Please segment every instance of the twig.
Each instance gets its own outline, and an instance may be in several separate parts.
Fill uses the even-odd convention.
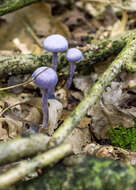
[[[0,116],[1,116],[10,109],[18,105],[24,104],[24,102],[18,102],[18,103],[11,105],[7,107],[0,112]]]
[[[34,79],[32,79],[27,81],[26,81],[22,83],[11,86],[2,88],[0,88],[0,92],[1,91],[12,89],[17,87],[24,86],[34,81]]]
[[[45,68],[44,70],[40,72],[33,78],[22,83],[11,86],[2,88],[0,88],[0,92],[1,91],[12,89],[17,87],[24,86],[32,82],[43,72],[49,68]]]

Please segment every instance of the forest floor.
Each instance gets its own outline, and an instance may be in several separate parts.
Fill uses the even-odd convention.
[[[3,16],[0,19],[0,57],[5,56],[13,56],[23,54],[31,54],[40,55],[44,53],[43,44],[43,40],[48,36],[55,33],[65,36],[69,43],[69,48],[75,47],[84,51],[86,47],[91,49],[96,48],[98,43],[108,40],[114,41],[120,38],[128,32],[133,31],[136,27],[136,4],[135,0],[127,1],[120,1],[116,0],[112,2],[101,0],[96,0],[84,1],[80,0],[72,4],[64,5],[56,3],[51,4],[40,2]],[[74,154],[85,153],[99,157],[106,157],[123,162],[128,162],[136,168],[136,77],[136,73],[130,73],[124,69],[111,83],[105,90],[101,98],[94,107],[89,109],[86,115],[67,138],[72,144]],[[9,90],[1,91],[0,96],[0,142],[6,142],[21,136],[27,136],[31,134],[36,133],[40,130],[42,123],[43,113],[42,115],[41,93],[40,89],[33,82]],[[47,128],[41,131],[45,134],[52,136],[56,130],[89,92],[89,90],[98,79],[101,74],[105,71],[112,61],[116,58],[116,54],[108,57],[99,63],[90,65],[87,70],[79,71],[79,69],[75,71],[72,85],[69,90],[66,90],[66,81],[68,77],[68,67],[58,70],[59,81],[56,87],[55,95],[55,99],[49,99],[48,103],[49,107],[49,120]],[[2,88],[22,83],[31,78],[33,70],[26,74],[22,73],[15,75],[8,75],[0,79],[0,88]],[[9,167],[1,166],[0,173]]]

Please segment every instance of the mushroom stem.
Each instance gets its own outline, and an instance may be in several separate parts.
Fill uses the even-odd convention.
[[[57,53],[53,53],[52,60],[52,70],[53,68],[56,72],[57,69],[57,65],[58,59]]]
[[[42,100],[43,114],[43,121],[42,128],[46,128],[46,127],[48,123],[48,89],[42,89]]]
[[[49,88],[48,93],[48,99],[54,99],[56,97],[54,95],[55,91],[55,87],[51,87],[53,88]]]
[[[53,68],[56,72],[57,69],[57,65],[58,59],[57,53],[53,53],[52,60],[52,70]],[[49,89],[48,92],[48,97],[49,99],[53,99],[54,97],[55,87],[53,87]]]
[[[73,76],[74,75],[75,67],[75,62],[71,62],[69,72],[69,78],[67,80],[66,85],[66,89],[69,89],[71,85]]]

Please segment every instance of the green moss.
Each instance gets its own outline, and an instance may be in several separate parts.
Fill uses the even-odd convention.
[[[136,179],[136,169],[132,167],[132,166],[128,164],[124,165],[120,164],[119,162],[108,159],[101,159],[89,156],[84,156],[80,155],[81,159],[80,157],[81,162],[80,163],[76,163],[72,166],[64,166],[62,162],[61,162],[52,168],[47,168],[44,175],[32,180],[25,182],[20,183],[16,186],[16,190],[51,190],[116,190],[114,189],[121,190],[133,190],[135,189]],[[8,190],[13,190],[11,189],[5,189]]]
[[[125,128],[122,126],[118,126],[114,128],[110,128],[110,135],[109,137],[111,141],[114,146],[118,146],[125,149],[129,149],[133,151],[135,151],[136,149],[136,120],[133,128]]]

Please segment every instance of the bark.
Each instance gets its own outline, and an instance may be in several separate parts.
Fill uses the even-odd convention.
[[[31,156],[39,152],[41,152],[45,151],[46,147],[47,147],[47,143],[49,139],[49,137],[43,134],[35,134],[37,135],[32,135],[28,137],[24,137],[9,141],[10,142],[5,143],[1,143],[0,146],[0,165],[8,163],[19,160],[20,159],[24,157]]]
[[[123,165],[116,161],[115,161],[108,159],[102,159],[89,156],[83,156],[79,155],[80,162],[78,159],[73,162],[75,162],[73,166],[65,166],[61,163],[60,163],[53,168],[50,168],[46,169],[45,174],[42,176],[27,182],[17,185],[6,190],[41,190],[76,190],[113,190],[117,189],[122,190],[135,190],[136,180],[136,169],[130,165],[129,164]]]
[[[37,55],[32,54],[26,55],[6,56],[0,56],[0,78],[13,75],[24,74],[31,73],[37,68],[41,66],[51,66],[51,62],[52,54],[48,52],[40,55]],[[125,45],[128,39],[128,35],[124,35],[123,37],[118,40],[114,41],[108,40],[101,42],[97,44],[89,45],[83,48],[83,55],[84,57],[82,61],[77,63],[76,66],[76,70],[81,74],[88,74],[92,71],[91,65],[95,63],[99,63],[105,60],[111,56],[114,55],[114,56],[118,54],[122,49]],[[64,53],[59,55],[58,60],[58,71],[63,73],[68,74],[69,69],[69,65],[67,61],[66,60],[65,55]]]

